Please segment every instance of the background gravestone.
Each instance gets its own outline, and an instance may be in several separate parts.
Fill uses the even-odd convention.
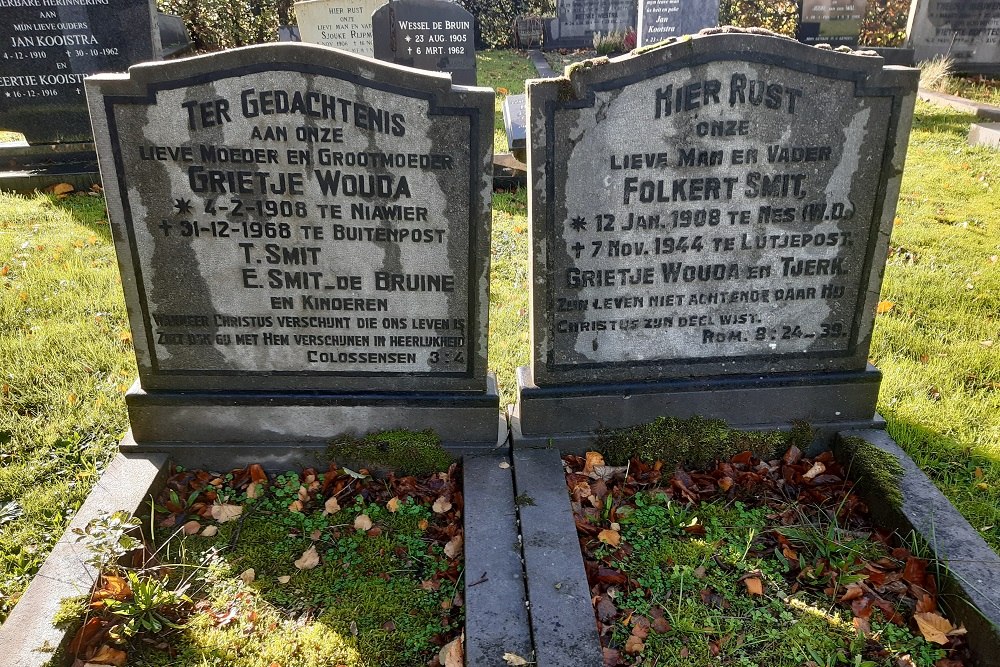
[[[834,46],[857,46],[861,25],[867,6],[867,0],[802,0],[800,20],[797,37],[802,43],[813,44],[825,43]]]
[[[339,432],[402,428],[434,428],[447,443],[496,444],[499,398],[486,369],[493,94],[489,89],[454,90],[446,76],[423,75],[322,47],[299,44],[274,44],[227,51],[202,58],[133,67],[127,76],[101,75],[87,80],[96,137],[139,370],[139,383],[127,396],[133,438],[139,443],[317,443]]]
[[[640,0],[638,12],[637,47],[654,44],[667,38],[696,33],[702,29],[717,26],[719,18],[719,0]]]
[[[544,23],[544,45],[545,49],[564,48],[592,48],[594,33],[608,34],[614,32],[624,32],[631,28],[635,30],[637,19],[637,9],[636,0],[556,0],[556,17]]]
[[[867,359],[916,90],[917,70],[883,67],[883,59],[819,50],[785,38],[736,33],[704,35],[609,63],[573,68],[570,77],[529,82],[528,169],[532,179],[532,366],[520,369],[518,416],[521,442],[541,444],[550,437],[587,439],[597,427],[613,428],[652,420],[661,414],[723,418],[736,425],[776,427],[800,418],[816,425],[872,424],[880,376]]]
[[[372,14],[379,7],[384,4],[386,0],[305,0],[294,5],[301,41],[337,48],[368,57],[374,57],[374,46],[372,28]]]
[[[455,84],[476,85],[475,33],[473,15],[457,4],[443,0],[398,0],[381,6],[372,16],[375,54],[376,59],[426,70],[450,73]]]
[[[939,55],[950,55],[954,62],[954,71],[962,73],[1000,75],[1000,2],[993,0],[982,2],[969,2],[962,0],[913,0],[909,15],[907,44],[914,49],[917,62],[927,60]]]

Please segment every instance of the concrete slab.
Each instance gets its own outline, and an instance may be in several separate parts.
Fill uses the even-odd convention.
[[[970,127],[967,143],[972,146],[985,146],[1000,149],[1000,122],[993,122],[991,123],[973,123]]]
[[[886,432],[875,430],[841,431],[833,449],[850,475],[851,461],[845,459],[844,438],[859,437],[896,459],[905,471],[899,481],[903,500],[901,507],[893,507],[874,486],[868,486],[856,471],[852,476],[860,484],[858,489],[866,500],[876,521],[882,525],[896,530],[904,536],[912,530],[933,550],[944,569],[938,583],[942,600],[946,603],[952,622],[964,624],[968,631],[968,642],[982,667],[1000,667],[1000,588],[996,585],[1000,574],[1000,558],[987,544],[978,533]]]
[[[515,485],[519,510],[532,630],[538,667],[602,667],[603,659],[591,597],[565,484],[560,452],[554,448],[514,451]]]
[[[948,107],[966,113],[972,114],[979,118],[1000,121],[1000,107],[967,99],[953,95],[928,90],[920,89],[918,95],[920,99],[935,104]]]
[[[508,456],[504,454],[470,455],[463,458],[465,544],[466,666],[471,667],[503,667],[509,664],[503,658],[504,654],[511,653],[532,661],[532,647],[516,508],[514,501],[513,469]]]
[[[528,55],[540,77],[549,78],[559,76],[550,66],[540,50],[531,50]]]
[[[136,513],[147,499],[151,489],[161,483],[167,472],[168,457],[163,454],[119,454],[112,462],[102,476],[0,629],[0,646],[3,652],[2,663],[6,667],[43,667],[67,638],[64,631],[53,627],[52,621],[63,599],[86,594],[91,589],[97,573],[86,561],[90,554],[76,539],[72,529],[84,527],[102,512],[121,510]]]

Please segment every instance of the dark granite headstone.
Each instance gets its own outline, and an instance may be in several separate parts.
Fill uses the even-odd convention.
[[[233,50],[201,58],[132,67],[127,75],[90,77],[87,82],[99,156],[134,339],[140,385],[126,397],[136,441],[315,443],[343,431],[365,432],[382,428],[435,428],[445,441],[495,444],[499,401],[486,370],[493,98],[491,89],[455,89],[445,75],[423,74],[324,47],[301,44],[273,44]]]
[[[971,1],[967,0],[913,0],[909,15],[907,45],[914,49],[917,62],[929,60],[935,56],[949,55],[954,60],[954,72],[1000,76],[1000,0]]]
[[[372,14],[375,59],[427,70],[450,73],[455,84],[476,85],[475,32],[473,15],[458,4],[444,0],[398,0],[382,6]]]
[[[278,31],[278,42],[301,42],[302,40],[298,26],[279,26]]]
[[[648,46],[668,38],[697,33],[702,29],[717,26],[719,17],[719,0],[639,0],[638,16],[637,46]]]
[[[125,71],[132,64],[159,58],[160,50],[159,32],[154,20],[155,8],[151,0],[83,0],[67,3],[42,0],[27,0],[16,3],[5,3],[0,11],[0,129],[22,132],[30,144],[92,141],[92,136],[83,84],[85,75],[101,72]]]
[[[857,46],[862,21],[866,11],[868,0],[801,0],[801,13],[797,36],[800,41],[807,44],[817,44],[824,43],[833,46]]]
[[[786,38],[732,32],[698,36],[626,58],[572,68],[567,77],[528,82],[528,169],[532,182],[532,366],[521,370],[518,415],[523,439],[556,437],[558,432],[588,432],[651,420],[660,414],[714,416],[742,425],[782,425],[799,418],[818,424],[872,423],[879,373],[866,364],[915,96],[918,70],[883,67],[882,59],[808,47]]]
[[[182,17],[158,12],[157,21],[164,58],[181,54],[193,47],[193,43],[188,34]]]
[[[556,18],[543,24],[545,49],[564,48],[593,48],[594,33],[608,34],[616,32],[623,33],[629,29],[635,29],[637,21],[637,7],[636,0],[556,0]]]

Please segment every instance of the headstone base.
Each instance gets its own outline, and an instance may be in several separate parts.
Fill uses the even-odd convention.
[[[1000,123],[992,122],[994,123],[975,123],[971,124],[968,136],[968,144],[971,146],[985,146],[1000,149]]]
[[[164,451],[181,461],[188,450],[203,463],[208,451],[217,452],[227,461],[243,460],[265,464],[275,456],[298,460],[291,450],[322,451],[333,437],[346,433],[360,435],[382,430],[406,429],[415,431],[431,429],[441,438],[443,446],[454,451],[492,448],[506,440],[507,430],[499,411],[499,399],[495,379],[491,373],[485,393],[441,392],[402,393],[250,392],[145,391],[137,381],[125,396],[132,430],[122,445],[122,451]]]
[[[515,448],[554,446],[566,451],[581,451],[592,445],[598,431],[618,429],[650,422],[661,416],[684,418],[695,416],[722,420],[734,428],[744,430],[787,430],[796,422],[805,421],[814,429],[817,443],[826,443],[837,431],[856,428],[884,428],[884,420],[874,412],[882,375],[878,369],[870,365],[864,371],[686,379],[641,383],[539,387],[534,385],[529,367],[518,367],[518,402],[511,415],[512,442]]]
[[[0,191],[27,194],[61,183],[68,183],[78,190],[89,190],[92,185],[101,183],[94,143],[30,144],[24,141],[0,143]]]

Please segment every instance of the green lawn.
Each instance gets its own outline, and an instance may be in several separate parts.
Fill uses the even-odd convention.
[[[0,622],[4,618],[97,478],[127,426],[122,395],[136,373],[102,198],[78,194],[61,200],[43,194],[28,198],[4,194],[0,196]],[[894,307],[878,317],[871,358],[885,373],[879,409],[888,420],[890,431],[996,549],[1000,550],[1000,260],[1000,223],[997,219],[1000,156],[994,151],[968,148],[963,141],[972,117],[921,104],[917,111],[883,296]],[[522,193],[495,195],[492,261],[490,366],[497,371],[504,403],[514,399],[514,368],[529,360],[527,298],[529,292],[526,196]],[[479,82],[520,93],[524,76],[534,76],[529,63],[512,53],[486,52],[481,57]]]

